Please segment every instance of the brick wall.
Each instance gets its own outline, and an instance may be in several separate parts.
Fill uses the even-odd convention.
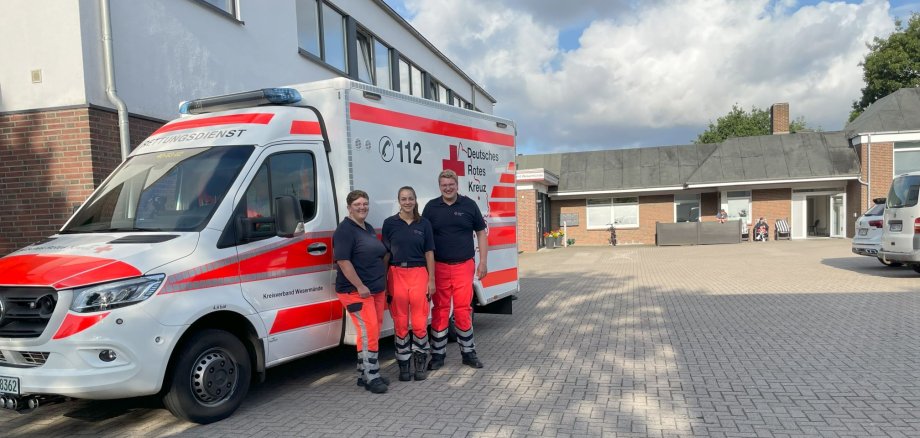
[[[658,196],[639,196],[639,227],[635,229],[621,228],[617,230],[618,244],[655,244],[655,236],[656,222],[674,222],[673,195],[660,195]],[[609,245],[609,233],[606,229],[594,230],[587,230],[586,203],[585,199],[561,200],[555,199],[551,201],[552,229],[561,228],[559,224],[559,217],[561,213],[576,213],[579,218],[579,227],[568,227],[568,237],[576,239],[576,245]]]
[[[521,251],[532,252],[538,250],[537,233],[537,214],[536,201],[537,191],[533,189],[520,189],[516,191],[517,199],[517,208],[517,229],[518,249]]]
[[[870,182],[871,190],[857,181],[849,181],[847,187],[847,231],[848,237],[853,237],[855,230],[855,220],[872,205],[872,199],[887,196],[894,170],[893,155],[894,151],[893,143],[873,143],[871,147],[871,157],[868,153],[868,145],[858,145],[857,150],[861,164],[862,162],[860,180]],[[865,165],[867,161],[871,161],[870,166]],[[871,177],[868,173],[871,165]]]
[[[93,108],[79,108],[52,111],[12,114],[0,114],[0,206],[0,255],[4,255],[56,232],[71,215],[74,207],[80,204],[120,161],[120,154],[116,114]],[[131,118],[132,143],[136,145],[162,124],[144,119]]]
[[[779,189],[772,189],[752,190],[752,225],[762,216],[769,223],[772,231],[776,219],[785,218],[789,220],[790,226],[794,226],[791,211],[791,196],[792,192],[791,188],[783,188]]]

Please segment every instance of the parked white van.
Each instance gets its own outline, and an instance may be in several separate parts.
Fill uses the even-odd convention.
[[[882,243],[878,258],[888,262],[898,262],[909,265],[916,271],[920,273],[920,205],[918,205],[918,196],[920,196],[920,172],[911,172],[896,176],[893,180],[887,198],[884,220],[885,225],[882,237]]]
[[[381,228],[384,218],[398,212],[397,189],[405,184],[415,186],[420,202],[440,196],[436,176],[444,169],[454,169],[460,177],[460,192],[478,204],[488,225],[489,275],[474,283],[476,310],[510,313],[511,298],[518,289],[515,186],[515,127],[511,121],[342,79],[193,100],[181,105],[183,116],[163,126],[146,140],[109,176],[57,234],[0,259],[0,404],[9,409],[33,408],[51,396],[110,399],[162,393],[165,406],[178,417],[203,424],[230,416],[242,402],[252,379],[264,378],[266,368],[356,340],[335,292],[332,234],[345,212],[345,195],[355,188],[369,193],[372,206],[368,222]]]

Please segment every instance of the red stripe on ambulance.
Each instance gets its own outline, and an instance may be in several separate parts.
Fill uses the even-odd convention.
[[[283,309],[279,310],[271,327],[269,334],[274,334],[294,329],[302,328],[338,320],[342,318],[343,312],[343,308],[338,300],[330,301],[291,308]]]
[[[518,275],[517,268],[513,268],[509,269],[488,273],[481,281],[483,287],[490,287],[515,281],[518,279]]]
[[[493,226],[489,228],[488,237],[488,243],[489,247],[493,247],[503,245],[510,245],[516,243],[516,226],[509,226],[497,227]]]
[[[306,121],[294,120],[291,124],[290,134],[309,135],[322,135],[321,127],[319,122],[311,121]]]
[[[354,120],[440,135],[477,141],[504,146],[514,146],[514,136],[510,135],[471,127],[397,112],[373,107],[356,103],[350,103],[350,117]]]
[[[13,255],[0,259],[0,284],[7,285],[49,286],[58,289],[69,288],[133,277],[140,276],[141,272],[132,266],[123,262],[110,259],[86,256],[66,255],[28,254],[24,255]]]
[[[492,198],[507,198],[511,199],[515,198],[515,188],[508,186],[494,186],[492,190],[492,195],[491,193]]]
[[[516,212],[515,211],[515,202],[489,202],[489,217],[514,217]]]
[[[54,340],[68,337],[83,331],[99,322],[107,316],[111,312],[106,312],[101,314],[87,315],[81,315],[69,312],[68,312],[59,329],[53,337]]]
[[[179,121],[165,125],[153,133],[152,136],[173,131],[197,128],[223,125],[244,124],[254,124],[267,125],[275,115],[271,113],[247,113],[201,118],[190,120]]]

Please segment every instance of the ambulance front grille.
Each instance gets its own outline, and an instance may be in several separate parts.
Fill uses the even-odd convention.
[[[33,338],[41,336],[47,325],[56,307],[58,297],[56,289],[48,288],[0,287],[0,338]]]
[[[0,366],[5,366],[21,368],[25,368],[40,367],[46,363],[50,354],[49,352],[15,351],[8,351],[5,353],[0,350]]]

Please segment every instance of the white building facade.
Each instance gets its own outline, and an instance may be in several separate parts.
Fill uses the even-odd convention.
[[[491,114],[496,100],[381,0],[110,0],[108,9],[111,26],[112,62],[117,96],[125,103],[129,116],[133,146],[166,121],[176,117],[180,101],[196,98],[344,76],[415,96]],[[102,0],[55,1],[7,0],[0,3],[0,148],[0,199],[10,207],[0,214],[0,224],[0,253],[5,254],[54,232],[91,191],[120,161],[116,106],[106,94]]]

